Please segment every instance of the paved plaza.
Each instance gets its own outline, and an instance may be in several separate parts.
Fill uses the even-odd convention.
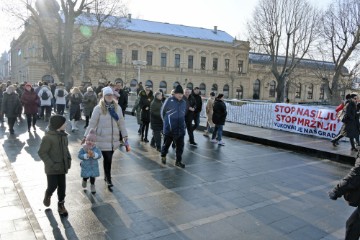
[[[84,131],[83,127],[84,121],[80,125],[80,131],[69,135],[70,150],[73,157],[72,166],[67,177],[67,187],[66,206],[69,212],[69,218],[60,218],[57,212],[57,195],[53,194],[51,208],[46,208],[42,203],[46,182],[43,164],[36,153],[46,125],[42,120],[38,122],[39,127],[37,132],[28,133],[25,121],[15,127],[15,135],[9,135],[8,129],[0,128],[1,155],[0,166],[0,239],[117,239],[144,240],[148,239],[189,240],[272,239],[276,240],[287,239],[301,240],[316,239],[343,239],[346,220],[353,210],[341,199],[334,201],[328,199],[327,193],[340,178],[347,173],[351,165],[311,156],[282,148],[277,148],[256,143],[225,137],[226,146],[222,147],[212,143],[198,131],[194,133],[198,147],[190,146],[186,139],[183,161],[186,165],[185,170],[174,166],[175,151],[170,148],[167,166],[161,164],[159,153],[148,144],[140,142],[135,117],[125,116],[132,151],[127,153],[123,147],[115,153],[112,170],[114,187],[112,193],[108,190],[103,179],[103,171],[96,182],[97,193],[93,194],[81,188],[80,168],[77,154]]]

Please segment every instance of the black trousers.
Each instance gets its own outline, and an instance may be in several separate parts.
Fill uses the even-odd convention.
[[[28,129],[32,128],[31,127],[31,126],[35,126],[37,118],[37,113],[33,114],[26,114]]]
[[[358,240],[360,236],[360,214],[359,207],[357,207],[353,213],[351,215],[346,222],[346,227],[345,240]]]
[[[52,107],[50,106],[41,106],[41,112],[40,116],[43,117],[44,117],[44,110],[45,112],[45,118],[50,118],[51,114]]]
[[[157,149],[161,149],[161,131],[153,131],[153,133],[154,145],[155,145]]]
[[[65,106],[65,104],[56,104],[56,108],[57,114],[62,115],[64,114]]]
[[[149,124],[151,123],[147,122],[143,122],[141,130],[141,139],[144,140],[142,139],[147,139],[149,127]]]
[[[102,151],[102,155],[104,160],[103,162],[103,166],[106,180],[107,179],[111,179],[111,171],[112,159],[114,151]]]
[[[186,125],[187,131],[189,138],[190,143],[193,143],[194,141],[194,135],[193,133],[194,129],[192,123],[192,121],[186,121]]]
[[[58,202],[64,201],[65,197],[66,185],[66,175],[64,174],[60,174],[56,175],[47,175],[47,187],[46,191],[48,195],[52,196],[52,195],[57,188]]]
[[[95,185],[95,177],[90,177],[90,183],[93,185],[94,183]],[[83,178],[84,181],[87,181],[89,178]]]
[[[17,117],[8,117],[8,124],[10,132],[13,132],[14,131],[14,127]]]
[[[181,162],[182,160],[182,156],[184,148],[184,136],[176,136],[165,135],[163,145],[161,151],[161,157],[165,157],[167,155],[169,147],[170,147],[174,140],[176,147],[176,162]]]

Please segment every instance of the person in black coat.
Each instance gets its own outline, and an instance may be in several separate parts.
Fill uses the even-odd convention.
[[[196,106],[196,101],[194,97],[192,96],[191,91],[190,89],[186,88],[184,91],[184,96],[183,98],[186,102],[187,107],[187,111],[185,117],[185,121],[187,130],[189,137],[189,141],[190,145],[197,146],[197,144],[194,139],[194,135],[193,133],[194,129],[192,123],[193,119],[194,121]]]
[[[330,199],[335,200],[343,196],[352,191],[360,191],[360,160],[358,155],[356,160],[355,165],[345,177],[328,193]],[[359,239],[360,235],[360,218],[359,201],[356,202],[357,207],[353,213],[350,216],[346,222],[346,227],[345,240],[352,240]],[[358,194],[355,195],[359,196]]]
[[[355,139],[358,139],[359,133],[359,125],[358,121],[359,119],[357,116],[357,108],[356,104],[358,97],[355,93],[350,95],[350,99],[347,104],[346,102],[345,108],[344,106],[346,112],[344,117],[342,121],[343,121],[344,124],[341,128],[340,133],[338,136],[331,140],[331,141],[335,147],[336,146],[338,141],[343,137],[348,137],[350,140],[351,146],[351,150],[353,151],[357,151],[357,150],[355,146]]]
[[[218,143],[219,145],[223,146],[226,144],[222,141],[222,137],[223,127],[225,124],[225,122],[227,114],[226,106],[223,100],[224,100],[224,95],[220,93],[215,99],[213,107],[213,113],[212,120],[215,125],[214,132],[213,130],[212,138],[211,142]]]
[[[146,86],[145,90],[141,91],[139,94],[140,97],[139,106],[141,110],[141,119],[142,123],[141,136],[141,141],[148,142],[150,141],[147,139],[150,121],[150,105],[154,98],[153,93],[151,87]]]
[[[162,100],[163,96],[161,92],[155,92],[155,97],[151,104],[150,109],[150,124],[151,128],[153,131],[153,137],[151,141],[151,146],[155,148],[160,152],[161,150],[161,132],[163,128],[163,121],[161,117]]]
[[[195,87],[193,90],[191,95],[194,97],[196,104],[196,106],[194,112],[194,120],[193,131],[195,131],[198,127],[200,123],[200,114],[202,110],[202,104],[203,106],[201,94],[199,87]]]

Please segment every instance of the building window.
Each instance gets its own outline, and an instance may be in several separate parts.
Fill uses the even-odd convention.
[[[173,89],[177,88],[175,87],[181,84],[177,81],[175,83],[174,81],[173,88]]]
[[[99,50],[99,62],[106,62],[106,48],[104,47],[100,47]]]
[[[217,71],[218,69],[218,58],[213,58],[213,71]]]
[[[313,99],[313,84],[311,84],[308,86],[308,90],[307,99]]]
[[[225,98],[229,98],[229,85],[227,84],[225,84],[223,88],[224,99]]]
[[[132,61],[137,60],[138,60],[138,50],[132,50]]]
[[[274,80],[270,82],[269,95],[269,97],[275,97],[276,87],[276,83]]]
[[[201,57],[201,70],[205,70],[206,66],[206,57]]]
[[[145,84],[146,88],[147,87],[153,88],[153,82],[151,80],[147,80]]]
[[[117,64],[122,64],[123,53],[122,49],[117,48],[116,51],[116,60]]]
[[[167,92],[167,85],[166,81],[161,81],[159,85],[159,88],[162,89],[164,94]]]
[[[130,88],[132,92],[136,92],[137,84],[138,83],[136,79],[132,79],[130,83]]]
[[[206,85],[203,83],[202,82],[199,86],[200,94],[203,96],[207,95],[206,94]]]
[[[193,69],[193,55],[189,55],[188,58],[188,69]]]
[[[167,65],[167,53],[161,53],[161,67],[166,67]]]
[[[146,58],[147,64],[148,66],[152,66],[153,65],[152,62],[153,56],[153,52],[151,51],[147,51],[147,55]]]
[[[325,86],[323,83],[320,87],[320,93],[319,100],[324,100]]]
[[[193,83],[188,83],[186,87],[191,90],[193,90]]]
[[[243,73],[243,61],[242,60],[238,60],[238,72],[239,74]]]
[[[260,80],[258,79],[254,81],[253,88],[253,99],[260,99]]]
[[[229,72],[230,66],[230,59],[225,59],[225,72]]]
[[[211,90],[212,91],[216,94],[214,95],[217,95],[218,87],[218,85],[217,84],[213,84]]]
[[[243,86],[240,85],[236,90],[237,94],[237,99],[239,99],[239,100],[243,98]]]
[[[300,83],[298,83],[296,87],[295,99],[296,98],[301,98],[301,92],[302,84]]]
[[[176,68],[180,68],[180,54],[175,54],[175,63],[174,67]]]

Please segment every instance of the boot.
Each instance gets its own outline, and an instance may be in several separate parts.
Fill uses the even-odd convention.
[[[181,163],[183,162],[177,161],[176,160],[175,166],[177,166],[181,168],[185,168],[185,164]]]
[[[43,204],[47,207],[49,207],[51,203],[51,195],[48,194],[46,190],[45,192],[45,196],[44,197]]]
[[[58,202],[58,209],[59,215],[64,217],[68,216],[68,212],[65,207],[64,205],[64,201],[60,201],[62,202]]]
[[[111,182],[111,177],[107,176],[106,175],[105,179],[104,179],[107,184],[108,187],[113,187],[112,180]]]

